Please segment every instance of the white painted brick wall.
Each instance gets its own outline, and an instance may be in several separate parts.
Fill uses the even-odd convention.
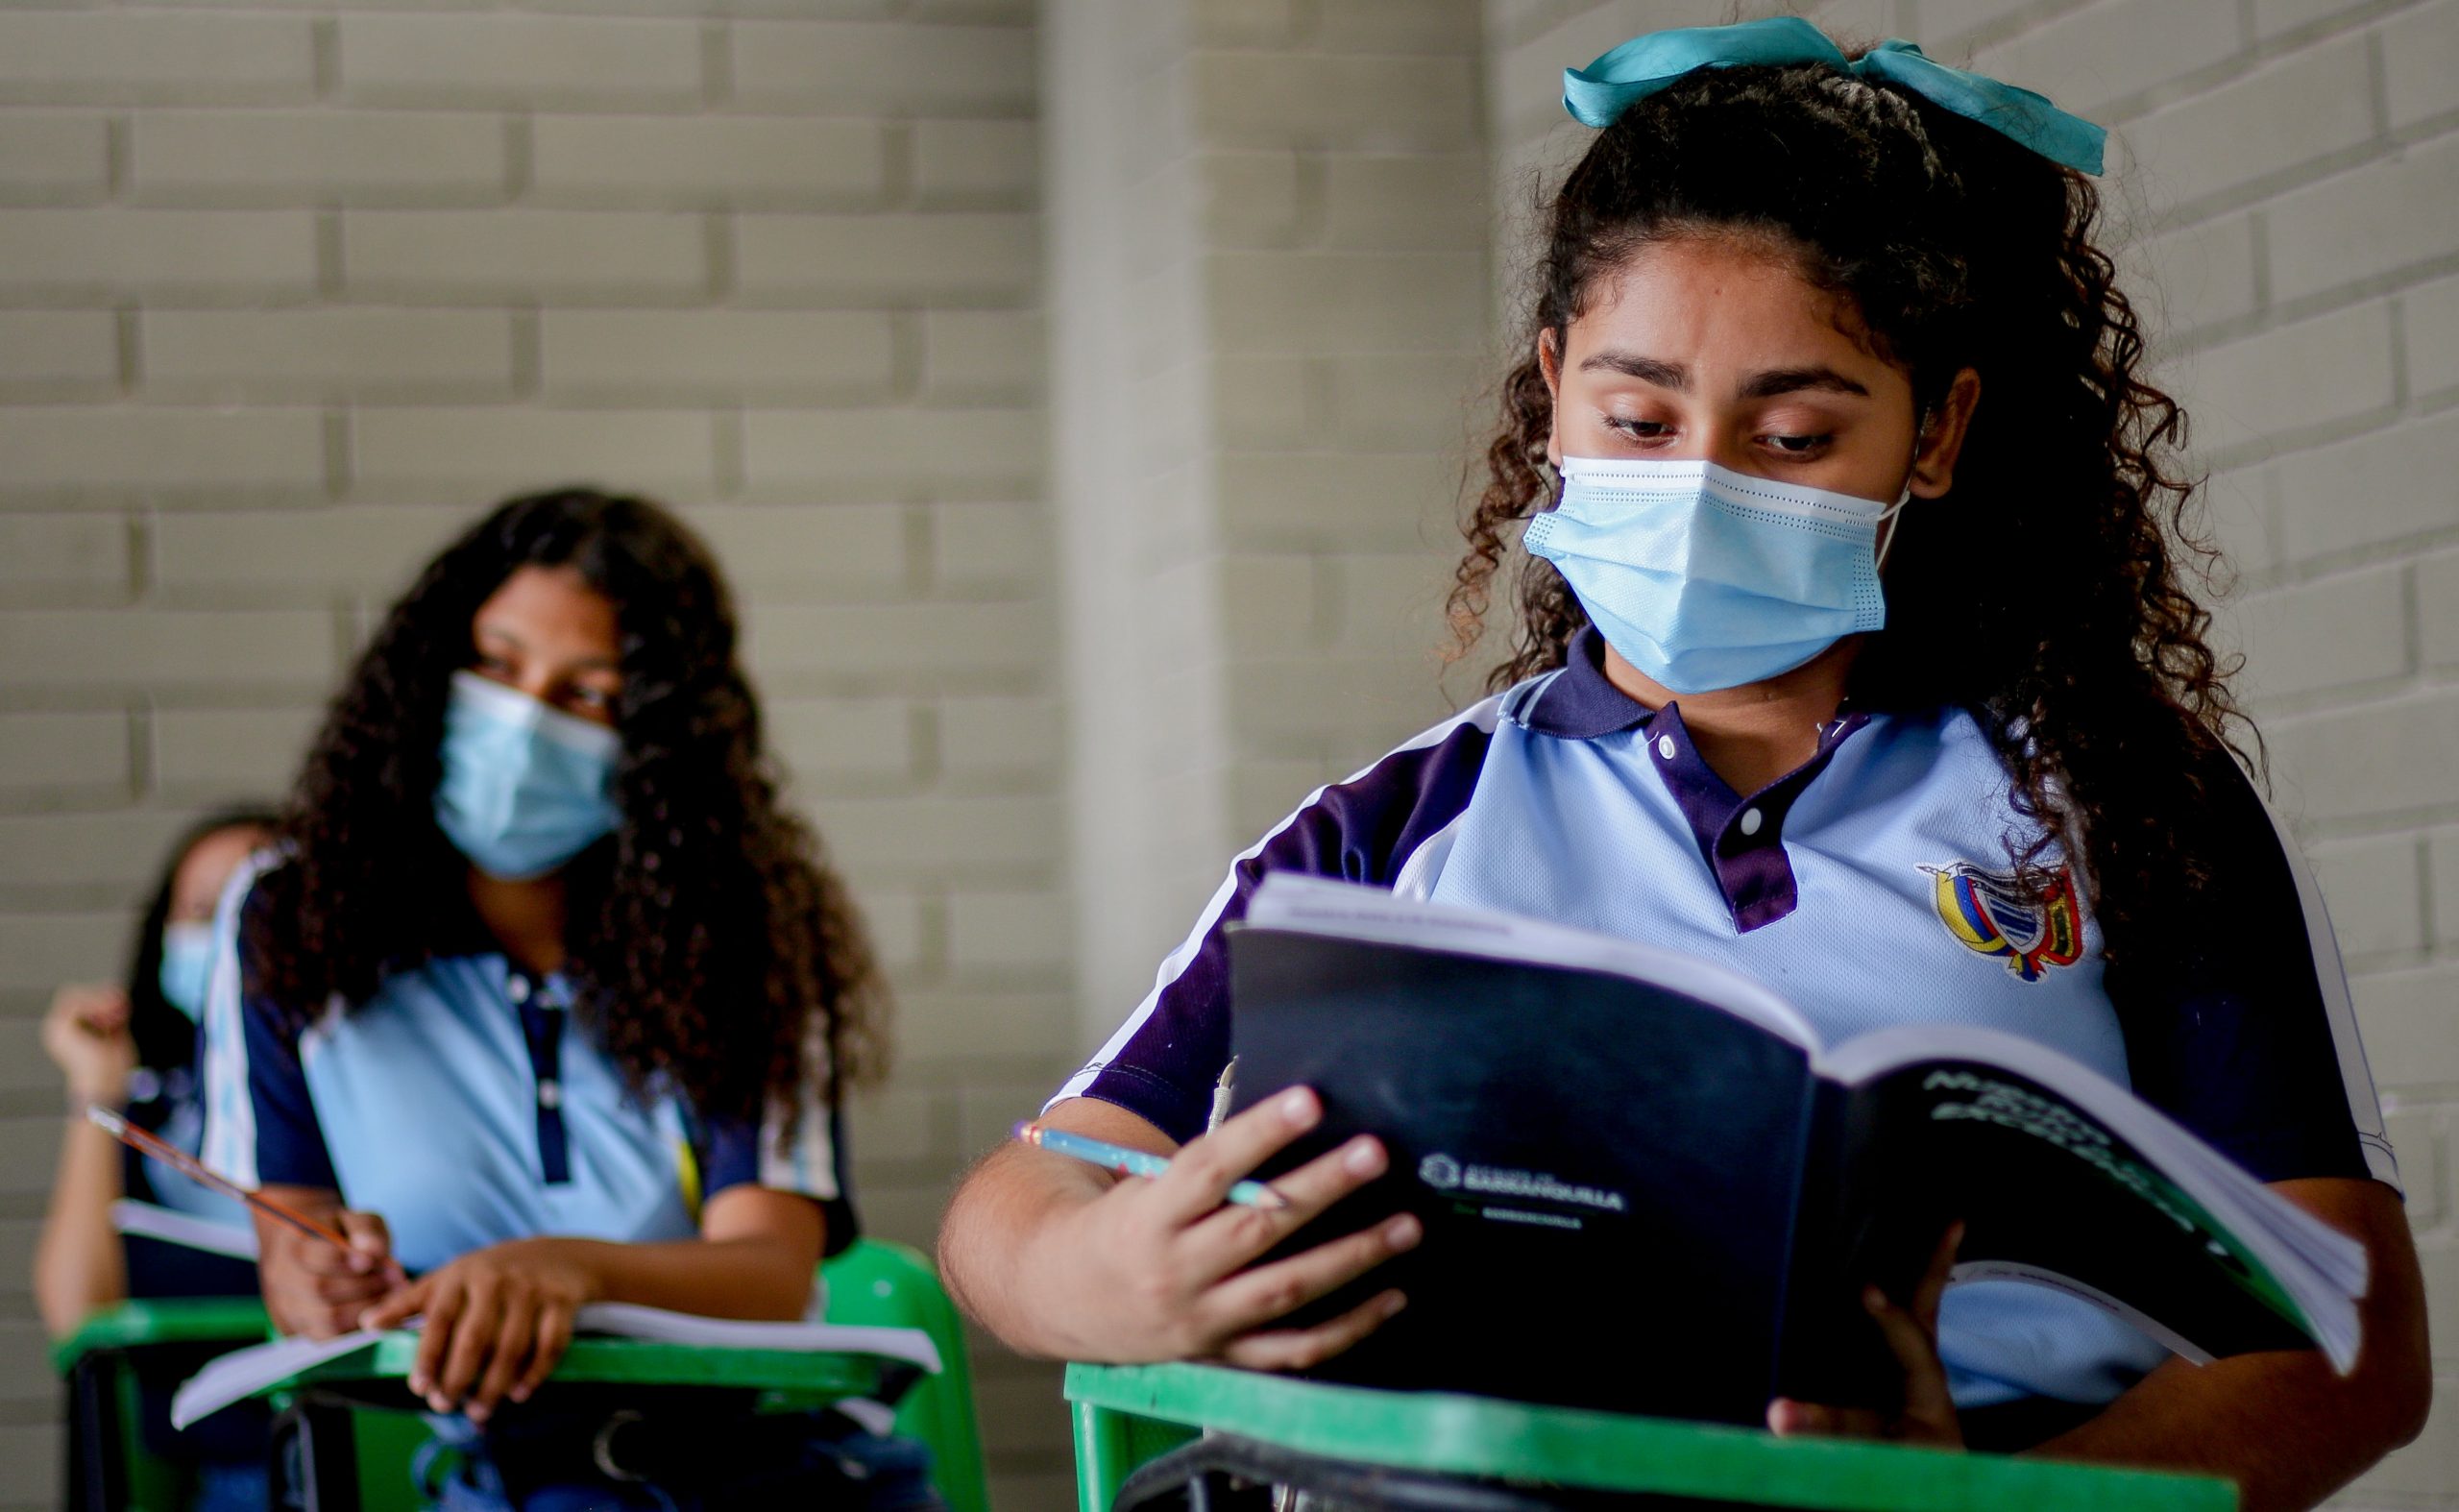
[[[58,1092],[32,1030],[54,984],[115,974],[154,849],[201,807],[282,787],[346,654],[414,567],[480,508],[514,491],[583,477],[663,495],[683,506],[731,571],[791,789],[854,883],[901,995],[904,1058],[891,1094],[853,1110],[853,1145],[868,1225],[926,1246],[950,1175],[979,1149],[959,1129],[1002,1131],[1072,1057],[1043,444],[1035,8],[1021,0],[565,0],[475,9],[443,0],[270,0],[253,7],[0,7],[0,1509],[51,1504],[56,1393],[35,1350],[23,1262],[48,1174]],[[1070,1505],[1055,1373],[990,1352],[976,1358],[993,1424],[994,1496],[1004,1509]]]

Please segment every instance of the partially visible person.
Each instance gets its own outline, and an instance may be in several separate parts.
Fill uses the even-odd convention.
[[[277,819],[266,808],[235,807],[207,817],[188,829],[175,844],[134,939],[126,985],[72,985],[61,987],[42,1024],[42,1045],[64,1078],[68,1120],[48,1211],[36,1254],[34,1284],[39,1314],[54,1338],[70,1334],[91,1312],[135,1295],[250,1295],[256,1289],[253,1265],[197,1252],[165,1255],[163,1246],[142,1241],[124,1246],[110,1215],[113,1203],[131,1197],[245,1232],[251,1227],[243,1206],[122,1146],[85,1116],[90,1104],[126,1111],[132,1121],[193,1154],[201,1142],[203,1109],[196,1071],[197,1026],[211,965],[211,923],[220,892],[252,851],[266,841]]]
[[[277,817],[268,808],[239,805],[209,815],[189,827],[173,845],[133,944],[126,985],[83,984],[61,987],[42,1024],[43,1048],[63,1075],[67,1121],[51,1200],[35,1256],[34,1291],[46,1330],[57,1339],[70,1334],[91,1313],[130,1298],[254,1295],[257,1280],[251,1261],[116,1232],[111,1209],[124,1197],[250,1235],[245,1207],[124,1147],[85,1116],[87,1107],[101,1104],[191,1154],[199,1148],[205,1119],[197,1063],[198,1023],[211,967],[216,900],[252,851],[268,841]],[[149,1401],[143,1427],[151,1446],[187,1464],[197,1482],[194,1505],[234,1508],[263,1504],[262,1414],[226,1413],[185,1434],[172,1435],[162,1401]]]

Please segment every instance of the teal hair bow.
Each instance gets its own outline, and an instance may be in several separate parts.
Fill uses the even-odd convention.
[[[1798,17],[1781,17],[1724,26],[1668,30],[1642,36],[1608,51],[1583,69],[1566,69],[1564,104],[1573,118],[1595,129],[1609,126],[1632,103],[1702,67],[1822,62],[1863,78],[1880,77],[1912,89],[1942,108],[1988,127],[2054,161],[2090,175],[2102,173],[2106,130],[2059,109],[2040,94],[1929,60],[1914,43],[1892,37],[1852,61],[1817,27]]]

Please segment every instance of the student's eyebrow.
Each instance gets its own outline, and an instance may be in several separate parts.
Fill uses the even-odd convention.
[[[1746,399],[1765,399],[1797,392],[1815,390],[1867,397],[1868,391],[1863,384],[1827,366],[1818,365],[1803,368],[1767,370],[1751,375],[1742,384],[1740,397]]]
[[[1635,354],[1610,350],[1591,354],[1579,365],[1583,371],[1601,369],[1619,373],[1675,392],[1688,393],[1692,381],[1689,370],[1680,365]]]
[[[481,624],[475,628],[474,640],[501,642],[514,650],[528,650],[527,645],[517,635],[497,625]],[[621,671],[620,661],[606,657],[589,657],[571,663],[572,671]]]
[[[1765,399],[1804,391],[1823,391],[1867,397],[1867,387],[1827,365],[1767,370],[1751,375],[1741,387],[1741,399]],[[1580,365],[1583,370],[1603,370],[1620,373],[1677,393],[1690,393],[1693,383],[1690,370],[1682,365],[1632,353],[1609,350],[1591,354]]]

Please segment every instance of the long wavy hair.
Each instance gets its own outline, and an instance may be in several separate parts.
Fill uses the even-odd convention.
[[[621,826],[567,866],[568,967],[576,987],[574,1007],[638,1091],[678,1090],[705,1116],[757,1117],[766,1106],[793,1109],[798,1088],[815,1081],[832,1092],[885,1069],[885,993],[856,912],[810,827],[780,805],[757,700],[737,659],[737,622],[718,569],[703,545],[666,510],[641,500],[572,487],[509,500],[445,548],[389,611],[335,696],[282,817],[283,863],[263,878],[247,913],[245,949],[256,980],[296,1022],[370,998],[386,973],[418,964],[467,909],[466,864],[436,826],[432,808],[450,677],[474,662],[473,617],[517,569],[572,568],[616,609],[621,688],[613,715],[622,744],[614,782]]]
[[[1809,283],[1838,298],[1874,352],[1906,371],[1925,425],[1960,368],[1978,371],[1981,394],[1948,497],[1915,501],[1899,517],[1886,574],[1887,624],[1865,643],[1851,675],[1858,706],[1969,708],[2010,772],[2013,805],[2038,827],[2009,844],[2021,886],[2037,900],[2053,880],[2052,851],[2079,857],[2110,958],[2155,905],[2209,880],[2194,827],[2242,734],[2259,749],[2228,687],[2236,667],[2209,646],[2209,616],[2193,590],[2213,584],[2220,565],[2191,508],[2195,484],[2179,464],[2186,416],[2141,374],[2146,345],[2136,314],[2095,237],[2101,204],[2090,181],[1895,85],[1807,64],[1703,69],[1635,104],[1595,138],[1546,210],[1519,361],[1500,385],[1501,423],[1484,455],[1487,482],[1463,523],[1469,543],[1449,599],[1456,660],[1476,642],[1499,575],[1514,584],[1520,616],[1496,689],[1560,665],[1587,617],[1559,572],[1518,549],[1523,522],[1554,497],[1546,460],[1553,405],[1535,354],[1542,332],[1560,342],[1595,289],[1653,241],[1726,233],[1785,250]]]

